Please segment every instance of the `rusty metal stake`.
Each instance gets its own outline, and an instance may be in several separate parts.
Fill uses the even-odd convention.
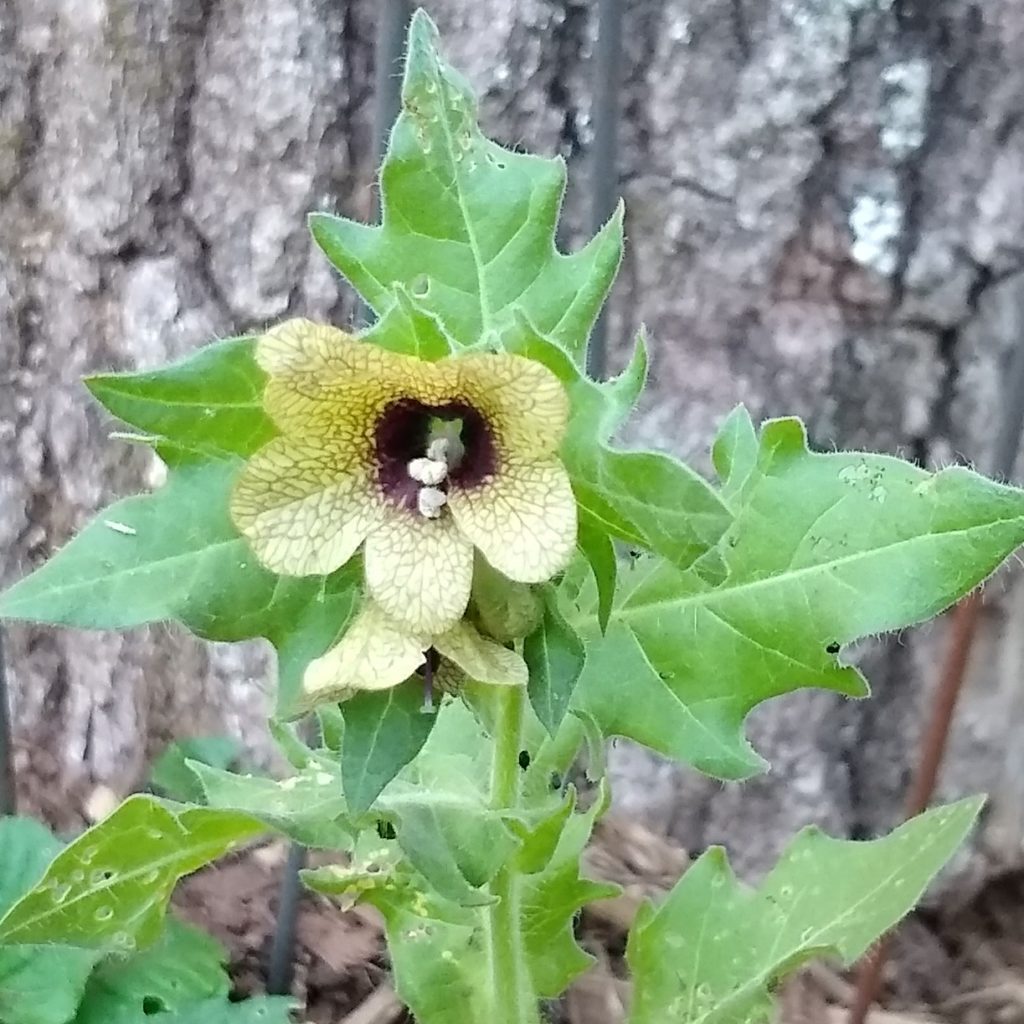
[[[978,624],[982,604],[980,590],[975,590],[958,604],[953,614],[949,647],[936,693],[930,719],[922,739],[918,764],[905,800],[905,820],[926,810],[933,794]],[[995,475],[1002,480],[1012,479],[1024,428],[1024,310],[1019,310],[1017,323],[1020,339],[1014,351],[1004,398],[1002,420],[994,451],[993,464]],[[863,1024],[880,988],[882,973],[888,952],[888,940],[884,939],[862,960],[857,976],[854,998],[849,1017],[849,1024]]]
[[[918,766],[906,797],[904,810],[905,820],[915,816],[927,808],[937,780],[977,626],[981,605],[980,591],[976,590],[958,604],[953,614],[950,643],[927,729],[922,739]],[[849,1017],[849,1024],[864,1024],[867,1014],[879,991],[882,973],[887,956],[889,941],[884,937],[861,962],[857,975],[853,1005]]]

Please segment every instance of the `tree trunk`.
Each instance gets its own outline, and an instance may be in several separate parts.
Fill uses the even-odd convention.
[[[1005,363],[1024,321],[1024,127],[1024,8],[1010,0],[633,0],[625,13],[621,176],[629,251],[611,306],[612,365],[619,363],[640,320],[654,336],[654,385],[633,437],[674,450],[704,467],[714,426],[738,400],[756,415],[802,414],[817,445],[861,446],[899,453],[931,466],[989,457]],[[153,465],[105,439],[108,427],[77,382],[89,370],[156,365],[209,339],[298,313],[345,322],[353,301],[306,240],[304,213],[322,207],[367,217],[370,206],[374,2],[356,0],[0,0],[0,376],[0,571],[8,581],[40,562],[111,497],[157,481]],[[774,771],[744,786],[722,786],[667,767],[624,743],[611,760],[619,800],[694,849],[723,840],[746,871],[762,868],[796,827],[813,820],[838,833],[865,835],[893,824],[945,634],[940,624],[864,650],[875,700],[851,704],[828,694],[798,694],[757,711],[752,732]],[[165,626],[118,636],[14,627],[9,634],[22,785],[56,780],[62,813],[96,782],[123,790],[138,781],[152,752],[173,735],[230,728],[260,752],[269,673],[262,647],[206,647]],[[500,140],[567,158],[571,178],[561,244],[579,245],[586,210],[594,4],[569,0],[440,0],[426,5],[440,25],[449,55],[481,90],[484,126]],[[984,623],[943,787],[946,794],[982,788],[998,793],[990,836],[1004,858],[1021,848],[1019,772],[1001,752],[1024,712],[1018,690],[1024,652],[1011,627],[1024,597],[1006,575],[989,587]]]

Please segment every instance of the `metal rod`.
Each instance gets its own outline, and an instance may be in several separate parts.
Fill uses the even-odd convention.
[[[376,161],[378,166],[386,151],[391,128],[400,110],[401,92],[402,59],[408,25],[411,15],[411,6],[408,0],[385,0],[380,6],[375,45],[375,92],[374,141]]]
[[[400,111],[401,103],[402,60],[407,30],[411,15],[411,4],[406,0],[385,0],[381,3],[375,43],[375,104],[373,134],[374,158],[374,176],[378,173],[386,153],[391,130]],[[375,177],[371,195],[370,223],[376,222],[380,213],[380,197],[379,184]],[[376,316],[368,304],[360,301],[356,317],[364,326],[372,323]]]
[[[591,192],[590,231],[596,233],[613,213],[619,188],[618,159],[618,128],[620,117],[619,101],[621,70],[622,15],[626,0],[597,0],[598,30],[593,68],[593,140],[591,154]],[[607,312],[602,310],[591,334],[587,355],[587,370],[593,378],[604,376],[607,360]]]
[[[279,894],[276,924],[269,958],[267,978],[267,992],[272,995],[286,995],[290,993],[294,971],[294,948],[301,891],[300,872],[305,865],[307,853],[306,848],[297,843],[291,845],[285,865]]]
[[[982,605],[980,590],[975,590],[957,605],[950,628],[951,637],[946,658],[937,688],[929,722],[921,741],[918,765],[905,798],[904,821],[926,810],[935,790],[978,624]],[[1024,428],[1024,310],[1016,326],[1022,333],[1014,352],[1003,400],[1003,413],[993,453],[993,471],[998,478],[1008,481],[1013,475]],[[872,953],[862,960],[857,976],[853,1002],[849,1016],[849,1024],[863,1024],[880,990],[883,970],[889,951],[889,941],[887,937],[878,943]]]
[[[4,648],[4,633],[0,625],[0,815],[14,815],[17,808],[13,745],[13,734]]]
[[[302,887],[300,873],[306,863],[308,850],[300,843],[293,842],[290,846],[283,872],[278,901],[275,928],[267,967],[267,992],[273,995],[284,995],[290,992],[294,971],[294,949]],[[309,715],[298,726],[298,735],[305,744],[312,748],[324,744],[317,716]]]

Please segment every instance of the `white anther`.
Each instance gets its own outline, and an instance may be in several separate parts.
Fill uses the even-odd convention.
[[[447,467],[450,442],[448,436],[440,436],[431,441],[428,446],[426,453],[427,459],[444,463]]]
[[[448,465],[444,462],[428,457],[412,459],[408,464],[407,470],[409,475],[412,479],[429,487],[434,487],[444,481],[448,474]]]
[[[417,507],[420,514],[429,519],[436,519],[440,517],[442,509],[447,502],[447,497],[444,492],[434,487],[427,486],[420,489],[417,496]]]

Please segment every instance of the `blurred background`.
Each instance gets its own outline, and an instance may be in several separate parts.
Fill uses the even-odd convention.
[[[609,189],[626,199],[627,254],[606,318],[609,373],[622,365],[641,322],[652,335],[653,383],[630,439],[677,452],[706,472],[713,430],[738,401],[758,419],[790,413],[805,417],[814,445],[877,448],[935,467],[963,461],[990,471],[1009,358],[1024,338],[1024,2],[1002,0],[620,0],[619,56],[598,46],[599,0],[427,0],[449,56],[480,92],[483,129],[503,143],[566,159],[570,178],[559,244],[578,247],[609,208]],[[86,372],[157,366],[206,342],[300,314],[346,324],[358,313],[354,296],[311,245],[303,220],[315,208],[370,218],[378,153],[375,97],[395,87],[399,66],[379,63],[378,37],[401,5],[369,0],[0,0],[0,583],[10,583],[41,562],[112,498],[161,483],[151,455],[107,439],[111,426],[79,383]],[[140,786],[152,760],[172,738],[225,733],[239,737],[256,765],[269,757],[264,725],[274,679],[263,645],[203,645],[173,627],[99,635],[13,626],[5,632],[19,806],[64,829],[80,826],[100,801]],[[867,837],[895,825],[949,633],[943,621],[857,652],[875,690],[870,703],[802,692],[757,711],[751,733],[773,770],[741,787],[703,780],[620,743],[610,759],[619,812],[691,851],[724,842],[741,873],[756,878],[798,827],[814,821],[836,835]],[[1014,565],[989,582],[939,795],[992,793],[983,830],[946,887],[965,906],[1000,885],[1000,906],[1024,910],[1015,885],[1024,836],[1024,588]],[[616,125],[617,146],[597,132],[603,117]]]

